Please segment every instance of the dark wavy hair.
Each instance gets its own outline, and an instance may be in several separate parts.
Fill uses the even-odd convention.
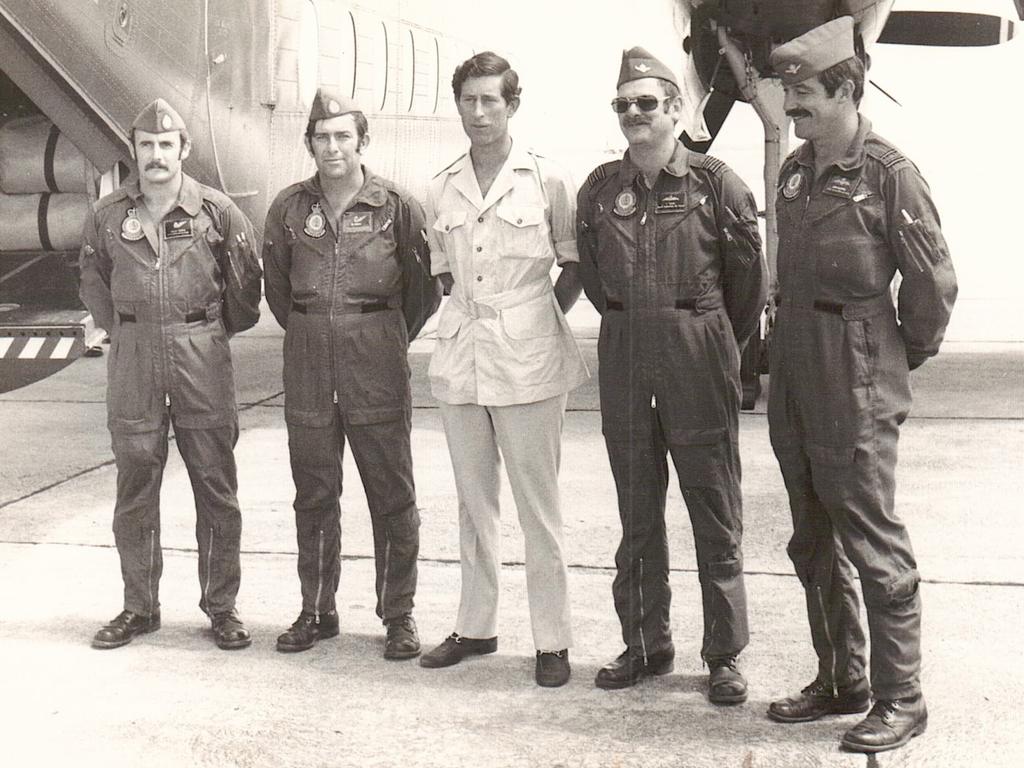
[[[486,51],[475,55],[456,67],[452,80],[452,87],[456,102],[460,99],[462,86],[467,79],[476,77],[501,76],[501,93],[507,104],[519,99],[521,91],[518,75],[506,59],[490,51]]]
[[[818,78],[824,87],[828,96],[832,97],[844,81],[849,80],[854,84],[853,97],[855,104],[859,105],[864,94],[865,82],[865,66],[859,57],[854,56],[836,64],[818,74]]]

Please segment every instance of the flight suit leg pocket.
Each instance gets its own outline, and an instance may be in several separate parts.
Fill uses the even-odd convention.
[[[855,476],[856,446],[851,444],[835,446],[809,442],[805,447],[812,467],[812,478],[815,492],[830,509],[841,508],[852,493]]]
[[[727,486],[727,468],[729,464],[726,448],[727,434],[727,427],[712,427],[708,428],[671,429],[667,431],[666,440],[672,450],[673,461],[682,487],[705,487],[722,488]]]

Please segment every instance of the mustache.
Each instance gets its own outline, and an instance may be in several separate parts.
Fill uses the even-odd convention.
[[[802,117],[807,117],[811,115],[808,111],[800,109],[793,109],[785,112],[786,116],[791,118]]]
[[[164,162],[155,160],[148,162],[145,166],[145,170],[154,169],[160,169],[167,170],[167,166]]]
[[[649,119],[638,116],[629,116],[631,117],[626,117],[624,121],[625,125],[630,126],[647,125],[651,122]]]

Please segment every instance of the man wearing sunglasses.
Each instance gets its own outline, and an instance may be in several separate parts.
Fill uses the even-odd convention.
[[[720,161],[688,150],[676,138],[675,127],[682,114],[682,103],[674,73],[643,49],[637,47],[623,53],[616,98],[611,102],[629,146],[623,159],[597,167],[584,184],[578,198],[577,237],[583,290],[602,316],[598,351],[602,426],[617,491],[622,530],[612,591],[626,650],[597,672],[596,686],[612,690],[633,685],[646,675],[671,672],[675,654],[670,627],[669,560],[664,517],[668,476],[666,454],[671,454],[693,527],[704,611],[703,660],[710,669],[709,698],[715,704],[739,703],[747,698],[747,685],[735,663],[749,639],[741,547],[742,521],[738,435],[740,348],[756,327],[766,300],[765,269],[753,196],[740,179]]]

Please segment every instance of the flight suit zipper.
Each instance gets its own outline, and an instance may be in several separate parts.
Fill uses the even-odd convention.
[[[823,624],[826,640],[829,646],[831,657],[831,685],[833,698],[838,696],[836,678],[836,656],[834,644],[829,627],[828,617],[826,614],[822,593],[820,585],[816,585],[815,588],[818,605],[822,615]]]
[[[388,588],[388,584],[390,560],[390,552],[391,546],[390,535],[386,530],[385,534],[388,538],[385,543],[384,562],[381,593],[380,597],[381,609],[382,614],[387,618],[386,611],[386,601]]]
[[[150,549],[149,564],[147,576],[148,600],[149,614],[152,618],[155,612],[153,588],[153,574],[155,554],[155,529],[151,529],[150,534]]]
[[[158,246],[155,269],[157,274],[157,295],[159,316],[160,352],[162,370],[160,379],[164,389],[164,401],[165,407],[170,408],[169,377],[169,362],[167,353],[168,341],[167,336],[165,307],[167,302],[165,282],[163,276],[163,260],[162,255],[164,244],[161,232],[162,228],[158,226],[157,242]]]
[[[639,633],[643,658],[646,667],[648,656],[644,628],[645,615],[644,606],[644,592],[643,588],[644,578],[644,560],[641,556],[639,560],[639,580],[638,589],[640,605],[639,606],[639,614],[640,622]]]
[[[317,589],[315,599],[314,614],[317,624],[319,624],[320,616],[320,603],[323,585],[323,563],[324,541],[324,532],[322,528],[319,532],[318,549],[318,578]]]
[[[212,573],[212,556],[214,541],[214,530],[211,526],[209,533],[207,559],[207,571],[206,580],[203,589],[203,596],[208,614],[211,610],[208,594]]]
[[[338,267],[341,256],[340,241],[341,235],[339,231],[335,236],[334,251],[334,257],[332,261],[332,275],[329,299],[330,299],[328,336],[330,371],[332,394],[332,401],[336,406],[338,402],[338,396],[336,380],[335,339],[335,328],[334,324],[335,314],[335,302],[337,291]]]

